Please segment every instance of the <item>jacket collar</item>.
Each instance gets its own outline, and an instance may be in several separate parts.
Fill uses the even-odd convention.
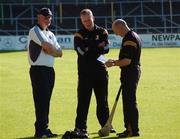
[[[83,30],[86,30],[87,32],[91,32],[97,29],[98,26],[95,24],[94,25],[94,29],[91,31],[87,30],[83,25]]]
[[[44,29],[38,24],[37,25],[43,32]],[[45,30],[48,31],[48,28]]]

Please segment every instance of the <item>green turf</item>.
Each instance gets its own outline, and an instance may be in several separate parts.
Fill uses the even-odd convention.
[[[180,62],[180,48],[161,48],[157,49],[143,49],[141,58],[142,62],[142,74],[139,85],[137,97],[139,106],[140,116],[140,125],[141,135],[140,139],[176,139],[180,138]],[[32,138],[34,134],[34,109],[29,76],[28,72],[29,68],[26,52],[9,52],[5,53],[0,53],[0,139],[19,138]],[[55,63],[56,81],[51,103],[50,118],[50,128],[59,135],[58,139],[67,130],[73,129],[77,102],[76,97],[77,76],[76,53],[72,50],[64,50],[64,54],[63,58],[57,58]],[[109,68],[109,101],[110,109],[112,106],[119,87],[119,73],[120,71],[118,67]],[[96,102],[93,94],[91,101],[88,118],[88,129],[91,138],[98,137],[97,132],[100,128],[95,113]],[[114,119],[113,124],[117,131],[119,132],[123,130],[122,103],[121,99],[120,99]],[[117,49],[112,49],[106,57],[117,58],[119,50]],[[116,134],[113,134],[106,138],[114,138]]]

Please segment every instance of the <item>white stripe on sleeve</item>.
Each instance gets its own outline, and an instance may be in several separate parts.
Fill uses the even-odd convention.
[[[46,36],[44,34],[37,25],[36,27],[35,25],[34,30],[34,31],[37,37],[40,41],[42,44],[42,42],[46,42],[47,41],[48,43],[48,40]]]
[[[77,47],[77,51],[82,55],[86,54],[84,53],[86,52],[82,51],[80,47]]]
[[[109,45],[107,45],[104,47],[104,51],[105,50],[109,49]]]

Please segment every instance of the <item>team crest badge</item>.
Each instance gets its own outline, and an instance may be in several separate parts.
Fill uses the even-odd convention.
[[[99,40],[99,35],[96,35],[96,36],[95,40]]]

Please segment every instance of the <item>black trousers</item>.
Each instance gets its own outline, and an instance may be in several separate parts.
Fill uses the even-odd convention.
[[[34,102],[36,119],[35,124],[35,131],[38,132],[42,132],[46,129],[48,128],[48,124],[49,120],[48,116],[49,114],[50,101],[53,88],[54,87],[55,75],[54,69],[50,67],[40,66],[31,66],[30,71],[30,75],[33,92],[33,96]]]
[[[123,107],[124,121],[124,125],[127,130],[131,130],[134,133],[138,132],[139,130],[138,124],[139,114],[137,106],[136,96],[136,92],[138,83],[140,76],[141,73],[140,68],[132,68],[127,70],[121,71],[121,75],[122,93]]]
[[[87,129],[87,118],[92,92],[93,88],[95,94],[97,106],[96,111],[96,115],[101,126],[104,126],[109,116],[108,98],[108,75],[106,70],[104,73],[88,74],[79,74],[78,79],[78,98],[77,111],[77,115],[75,123],[75,127],[81,129]]]

